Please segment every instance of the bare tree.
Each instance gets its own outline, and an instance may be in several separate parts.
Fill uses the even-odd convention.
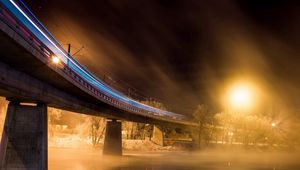
[[[106,122],[105,118],[98,117],[94,116],[90,117],[91,124],[90,129],[90,130],[92,141],[93,147],[96,147],[100,142],[100,141],[104,134]]]
[[[48,111],[48,121],[49,125],[48,129],[49,127],[50,136],[54,136],[54,127],[56,123],[56,122],[60,120],[62,116],[62,110],[54,108],[49,108]]]
[[[199,104],[201,105],[198,105],[196,110],[193,114],[193,115],[195,119],[199,124],[198,135],[198,144],[199,148],[201,148],[202,140],[205,140],[207,144],[208,142],[209,144],[210,138],[213,135],[209,134],[210,129],[211,130],[214,130],[212,129],[211,129],[211,125],[215,122],[214,119],[214,115],[210,112],[209,111],[208,106],[203,104]]]

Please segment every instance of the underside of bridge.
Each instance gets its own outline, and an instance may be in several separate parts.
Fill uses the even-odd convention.
[[[50,106],[62,109],[91,115],[102,116],[114,120],[125,120],[156,124],[167,126],[182,126],[182,125],[133,114],[113,107],[107,104],[103,103],[84,93],[79,89],[61,77],[43,63],[34,57],[21,46],[13,41],[12,39],[0,31],[0,39],[1,41],[0,48],[3,49],[0,58],[0,95],[6,97],[10,102],[8,109],[3,136],[1,143],[1,165],[2,169],[20,168],[21,169],[47,169],[47,106]],[[107,123],[107,128],[105,140],[105,144],[103,153],[109,155],[122,155],[121,122],[111,121]],[[19,104],[25,102],[36,103],[38,106],[23,106]]]
[[[61,109],[85,114],[105,117],[111,119],[112,121],[107,122],[107,127],[104,150],[104,154],[122,155],[121,122],[115,120],[126,120],[145,123],[156,124],[164,126],[173,126],[185,128],[191,128],[190,124],[170,119],[148,115],[138,114],[117,108],[99,100],[93,96],[87,93],[74,84],[71,79],[62,76],[64,73],[54,65],[51,61],[41,60],[41,58],[45,58],[41,52],[35,48],[19,34],[15,32],[12,28],[0,20],[0,47],[1,51],[0,56],[0,96],[5,96],[10,102],[8,108],[4,131],[1,143],[1,157],[0,161],[2,169],[47,169],[47,106],[49,106]],[[36,106],[24,106],[19,103],[26,102],[36,103]]]
[[[108,118],[126,120],[145,123],[158,124],[166,126],[175,126],[180,127],[185,126],[190,127],[190,124],[174,120],[146,115],[137,114],[120,109],[103,102],[88,94],[70,82],[73,80],[67,80],[58,73],[60,70],[55,68],[56,66],[51,61],[41,62],[42,55],[19,35],[16,33],[9,30],[11,29],[0,20],[0,28],[6,32],[0,31],[0,47],[1,51],[0,58],[0,95],[5,97],[10,100],[16,100],[24,102],[34,102],[45,103],[49,106],[65,110],[74,111],[80,113],[91,115],[100,116]],[[6,35],[8,31],[11,35]]]

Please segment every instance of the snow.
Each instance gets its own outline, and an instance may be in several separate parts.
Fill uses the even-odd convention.
[[[49,147],[58,148],[93,148],[91,139],[87,138],[80,137],[79,135],[67,135],[65,136],[57,136],[49,137],[48,141],[48,145]],[[178,148],[170,146],[160,146],[156,144],[149,140],[132,140],[124,139],[126,140],[122,140],[122,144],[123,150],[134,151],[171,151],[178,150]],[[103,147],[103,139],[102,139],[97,147],[98,148],[102,149]]]

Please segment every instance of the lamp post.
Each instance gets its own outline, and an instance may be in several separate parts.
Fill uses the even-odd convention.
[[[253,107],[255,103],[254,99],[255,91],[253,87],[254,86],[252,86],[246,82],[242,82],[231,85],[231,88],[228,89],[226,97],[226,103],[227,111],[231,112],[231,116],[235,118],[233,119],[237,122],[231,122],[234,123],[238,123],[237,121],[240,120],[240,119],[243,114],[241,113],[249,113]],[[227,134],[230,138],[230,143],[234,142],[233,141],[233,137],[237,138],[236,133],[235,135],[232,131]]]
[[[275,129],[277,125],[275,122],[272,122],[271,125],[271,136],[272,138],[271,143],[272,141],[271,145],[274,145],[275,139],[276,141]]]

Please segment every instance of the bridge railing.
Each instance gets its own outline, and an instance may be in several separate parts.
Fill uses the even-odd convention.
[[[124,85],[124,82],[120,82],[119,80],[113,79],[111,75],[104,73],[102,75],[102,79],[99,79],[91,73],[76,60],[72,55],[68,55],[68,53],[55,37],[51,34],[35,16],[26,6],[22,1],[15,1],[15,3],[19,5],[19,7],[24,9],[23,12],[25,12],[29,18],[33,21],[38,28],[44,32],[47,36],[48,37],[55,43],[56,47],[60,49],[56,54],[63,53],[63,56],[61,56],[65,63],[67,63],[73,65],[76,63],[76,67],[79,67],[98,81],[101,82],[106,85],[112,90],[116,90],[114,91],[123,95],[125,95],[130,98],[141,101],[151,100],[152,99],[153,101],[153,97],[149,97],[143,94],[134,88],[129,86],[128,84]],[[72,60],[71,62],[69,61]]]
[[[184,120],[185,116],[165,111],[145,105],[129,98],[123,94],[110,87],[91,73],[80,64],[77,60],[70,58],[62,46],[47,30],[21,1],[5,0],[0,0],[1,9],[0,14],[0,19],[4,22],[23,38],[29,44],[42,54],[45,57],[44,62],[49,62],[54,55],[60,58],[62,62],[59,65],[61,66],[55,68],[63,72],[65,77],[70,80],[77,86],[87,93],[108,104],[121,109],[131,112],[140,114],[151,117],[159,117],[165,119]]]

